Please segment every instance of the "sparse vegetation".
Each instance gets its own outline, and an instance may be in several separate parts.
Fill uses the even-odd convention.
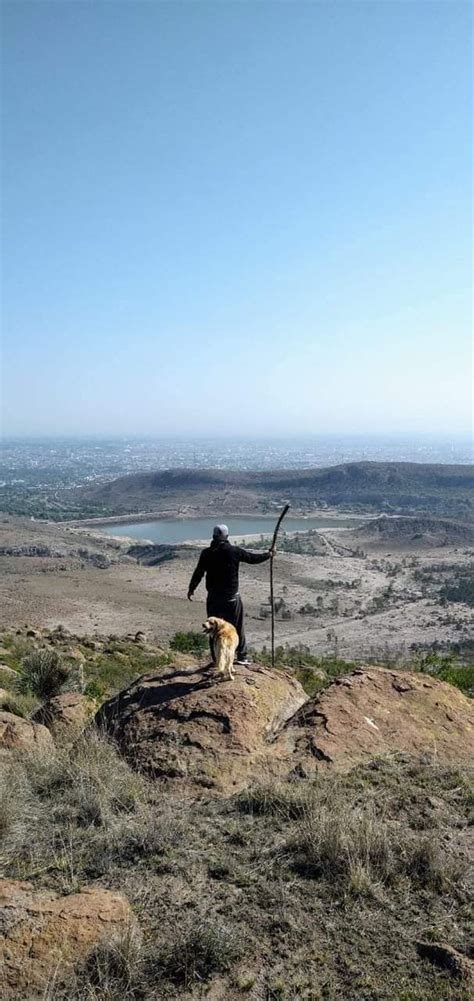
[[[275,666],[281,668],[286,667],[292,669],[308,695],[312,695],[328,686],[334,678],[351,671],[357,666],[354,662],[346,661],[330,655],[320,657],[312,654],[307,646],[303,644],[294,645],[278,646],[275,651]],[[252,658],[257,662],[271,667],[271,654],[265,647],[260,651],[252,650]]]
[[[242,936],[223,922],[211,921],[198,917],[193,916],[184,922],[175,941],[158,958],[157,965],[165,976],[178,985],[188,988],[194,981],[202,982],[208,980],[212,974],[226,972],[241,956],[243,947]]]
[[[77,754],[62,754],[44,761],[18,760],[3,781],[10,794],[1,798],[0,824],[5,846],[2,860],[4,872],[57,889],[77,890],[91,878],[128,895],[142,928],[142,941],[129,935],[96,949],[64,985],[57,979],[45,997],[53,1001],[173,1000],[186,994],[195,1001],[216,982],[231,996],[236,987],[245,994],[257,982],[267,996],[292,1001],[317,997],[338,1001],[345,997],[382,1000],[429,997],[467,1001],[464,983],[419,958],[412,944],[420,938],[447,941],[465,952],[469,913],[465,871],[468,860],[463,838],[473,801],[469,777],[461,771],[413,761],[401,755],[356,768],[347,775],[281,783],[251,789],[233,800],[205,799],[189,805],[131,772],[110,745],[99,739],[81,743]]]

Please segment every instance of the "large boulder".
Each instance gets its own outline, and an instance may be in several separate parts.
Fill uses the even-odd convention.
[[[428,755],[442,762],[455,764],[470,763],[474,760],[474,715],[472,702],[457,689],[448,684],[421,673],[400,672],[378,668],[361,668],[346,676],[337,679],[324,691],[311,699],[293,716],[275,742],[275,752],[293,768],[296,774],[309,775],[324,764],[346,770],[359,762],[400,750],[415,756]]]
[[[53,741],[49,730],[44,726],[7,711],[0,711],[0,748],[10,750],[47,751],[53,748]]]
[[[221,681],[204,669],[185,670],[181,668],[170,669],[162,676],[147,675],[140,678],[126,690],[103,705],[96,717],[97,724],[114,737],[130,764],[154,776],[172,778],[226,793],[236,791],[260,778],[268,765],[273,740],[283,725],[306,701],[304,690],[289,672],[237,667],[235,681]]]
[[[47,727],[51,731],[68,729],[72,732],[77,732],[84,729],[94,713],[96,705],[93,701],[83,694],[71,692],[59,695],[49,700],[40,707],[32,716],[33,721]]]
[[[12,998],[46,996],[41,992],[53,978],[59,979],[79,961],[85,959],[95,946],[105,944],[114,937],[127,932],[133,921],[130,905],[122,895],[97,887],[85,888],[79,893],[61,897],[52,892],[36,891],[30,883],[12,880],[0,880],[0,961],[4,996]]]

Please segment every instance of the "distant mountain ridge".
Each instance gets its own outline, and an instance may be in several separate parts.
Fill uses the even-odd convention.
[[[213,469],[177,469],[128,475],[98,486],[88,486],[75,492],[75,499],[103,507],[108,513],[120,515],[174,509],[188,505],[203,512],[221,511],[233,513],[268,510],[283,500],[305,509],[329,506],[350,506],[368,510],[384,510],[403,513],[426,511],[469,519],[474,519],[474,466],[456,465],[362,461],[329,467],[296,470],[248,471],[234,471]]]

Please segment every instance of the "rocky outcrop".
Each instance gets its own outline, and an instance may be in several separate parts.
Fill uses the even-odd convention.
[[[289,672],[237,667],[235,682],[218,681],[213,674],[198,668],[193,671],[176,668],[160,676],[147,675],[139,679],[126,690],[103,705],[96,717],[97,724],[115,737],[129,763],[154,776],[181,780],[227,793],[240,789],[260,778],[265,767],[271,743],[283,725],[306,700],[304,690]]]
[[[132,925],[133,919],[129,903],[122,895],[96,887],[86,888],[79,893],[61,897],[52,892],[36,891],[30,883],[11,880],[0,880],[0,915],[1,919],[0,956],[4,997],[12,998],[44,996],[41,992],[53,977],[58,980],[80,960],[84,960],[94,947],[108,942],[115,936],[126,933]]]
[[[311,699],[294,715],[278,738],[278,753],[289,763],[293,761],[296,772],[308,776],[324,763],[347,770],[357,763],[390,753],[400,751],[418,756],[429,755],[442,762],[459,764],[472,762],[474,755],[474,715],[472,702],[454,687],[424,674],[393,671],[379,668],[361,668],[346,676],[336,679],[325,691]]]
[[[134,559],[138,563],[147,566],[156,566],[161,564],[178,558],[182,553],[189,554],[190,547],[186,547],[177,545],[155,544],[135,544],[127,550],[127,554]]]
[[[52,749],[53,743],[49,730],[44,726],[6,711],[0,711],[0,748],[8,750],[45,751]]]
[[[79,558],[84,561],[99,569],[108,569],[114,561],[112,560],[102,552],[92,552],[87,549],[81,548],[78,551]]]
[[[345,533],[345,538],[354,540],[373,548],[386,548],[388,545],[412,550],[414,546],[432,548],[444,546],[474,546],[474,529],[471,524],[426,516],[422,517],[392,516],[383,516],[366,522],[360,527]]]
[[[57,550],[47,545],[31,544],[33,545],[15,546],[0,546],[0,556],[16,556],[39,557],[62,558],[67,554],[62,550]]]
[[[113,735],[130,764],[158,778],[169,778],[228,794],[271,778],[310,777],[320,768],[350,769],[355,764],[395,752],[431,756],[442,762],[459,764],[471,761],[474,755],[472,703],[459,690],[427,675],[364,667],[334,681],[327,689],[309,700],[289,671],[237,668],[235,682],[220,682],[208,671],[176,668],[160,676],[146,675],[103,705],[96,717],[97,724]]]
[[[95,703],[82,694],[72,692],[59,695],[44,703],[32,716],[32,720],[46,727],[53,732],[58,729],[67,728],[76,732],[84,729],[94,713]]]

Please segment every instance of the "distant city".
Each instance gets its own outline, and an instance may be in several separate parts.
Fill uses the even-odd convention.
[[[322,435],[287,439],[180,439],[159,439],[131,437],[109,438],[4,438],[2,444],[2,460],[0,464],[0,485],[40,489],[69,488],[93,481],[106,481],[128,473],[173,468],[206,468],[258,470],[281,468],[290,469],[329,466],[346,462],[366,460],[469,464],[473,459],[472,442],[469,436],[439,438],[434,435]]]

